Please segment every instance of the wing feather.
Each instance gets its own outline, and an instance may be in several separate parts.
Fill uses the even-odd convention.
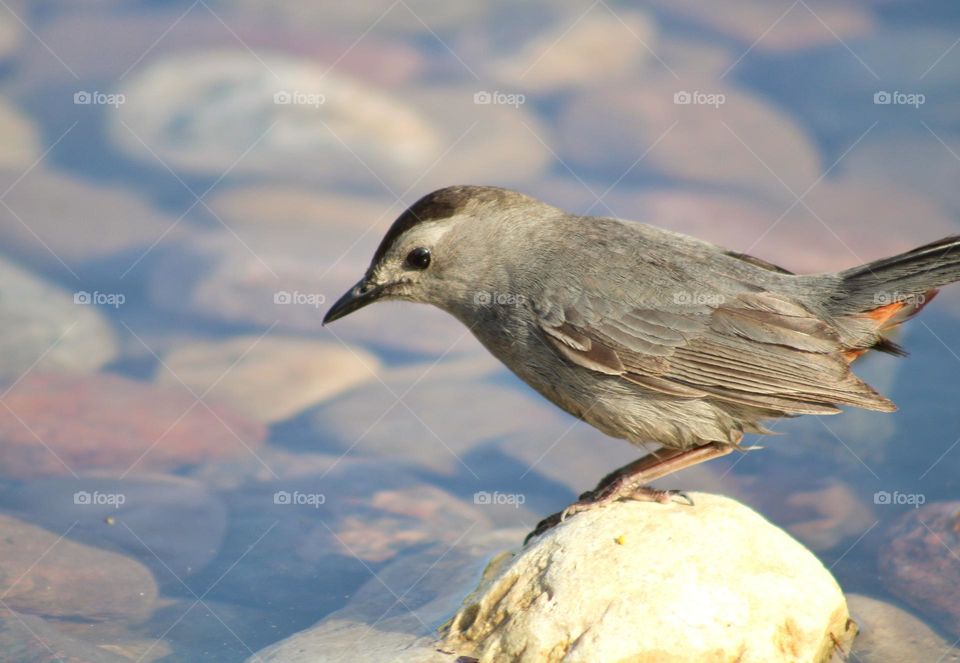
[[[785,297],[767,292],[748,292],[728,298],[714,297],[711,305],[674,306],[655,309],[624,305],[583,294],[570,306],[547,303],[539,323],[543,332],[560,354],[584,368],[604,374],[621,376],[628,383],[686,399],[708,398],[790,414],[833,414],[839,404],[889,411],[895,409],[892,403],[856,377],[850,370],[837,333],[800,304]]]

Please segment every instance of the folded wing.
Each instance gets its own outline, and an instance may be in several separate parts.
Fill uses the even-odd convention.
[[[706,302],[662,308],[621,304],[584,292],[572,305],[541,301],[539,323],[545,337],[564,358],[588,370],[619,377],[632,384],[681,398],[717,400],[755,407],[775,414],[835,414],[839,404],[892,412],[895,406],[852,373],[835,330],[793,300],[768,292],[750,292],[726,298],[718,296]]]

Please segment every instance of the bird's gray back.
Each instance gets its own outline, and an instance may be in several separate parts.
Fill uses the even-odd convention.
[[[759,260],[736,254],[697,239],[647,225],[610,219],[556,215],[515,222],[504,236],[495,286],[505,292],[523,293],[524,303],[509,310],[491,306],[485,324],[472,324],[475,335],[513,371],[556,404],[611,435],[637,442],[649,441],[684,447],[711,441],[737,442],[745,431],[762,431],[761,419],[787,414],[836,412],[833,402],[885,408],[888,402],[854,377],[840,356],[842,345],[836,331],[819,319],[823,303],[837,282],[834,275],[798,276]]]

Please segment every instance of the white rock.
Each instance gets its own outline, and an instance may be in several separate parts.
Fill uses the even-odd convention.
[[[329,619],[259,652],[249,659],[247,663],[313,663],[317,661],[328,663],[351,663],[355,661],[403,663],[455,663],[455,656],[440,652],[429,637],[415,635],[407,632],[420,626],[412,616],[407,618],[384,620],[374,628],[361,622],[338,619]]]
[[[76,297],[0,258],[0,319],[5,320],[0,336],[0,356],[4,357],[0,371],[0,379],[16,379],[29,370],[63,371],[81,373],[94,372],[117,355],[117,343],[111,327],[95,306],[78,303]]]
[[[178,385],[181,381],[198,394],[206,394],[212,400],[227,404],[261,421],[272,422],[284,420],[305,408],[373,378],[380,363],[372,354],[336,343],[328,343],[289,336],[251,335],[216,341],[192,341],[177,347],[165,357],[163,366],[157,369],[156,381],[160,384]]]
[[[158,156],[177,170],[219,176],[226,170],[289,179],[306,178],[310,181],[367,182],[379,188],[368,167],[386,180],[395,182],[409,171],[421,172],[440,156],[448,143],[432,127],[430,122],[396,98],[358,80],[299,58],[263,53],[259,67],[245,50],[198,52],[166,57],[141,71],[122,92],[126,97],[111,126],[113,138],[126,153],[153,164]]]
[[[441,648],[488,661],[741,661],[828,661],[838,641],[846,649],[855,632],[840,587],[819,560],[790,536],[744,506],[726,497],[694,493],[696,505],[625,502],[579,514],[540,538],[499,571],[491,568],[476,592],[466,600]]]
[[[851,594],[848,598],[851,611],[861,630],[852,653],[852,659],[860,663],[884,663],[898,661],[937,661],[941,663],[957,663],[960,659],[960,651],[948,643],[923,622],[913,615],[892,604],[863,595]]]
[[[436,641],[437,629],[456,610],[462,596],[474,585],[491,554],[523,536],[523,532],[508,529],[488,530],[481,524],[451,547],[445,543],[423,549],[418,553],[405,556],[381,569],[355,592],[345,607],[330,614],[318,623],[264,649],[249,658],[247,663],[352,663],[359,660],[369,663],[457,663],[457,654],[445,649]]]

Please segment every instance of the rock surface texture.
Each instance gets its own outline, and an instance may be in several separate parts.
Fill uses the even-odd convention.
[[[504,555],[489,566],[479,587],[463,604],[440,648],[484,661],[550,662],[625,661],[754,661],[829,661],[838,646],[847,651],[856,631],[838,584],[817,558],[794,539],[745,506],[725,497],[694,493],[695,505],[623,502],[577,515],[532,543],[517,556]]]
[[[954,636],[960,635],[960,607],[957,600],[957,592],[960,587],[960,560],[954,552],[960,542],[960,501],[933,503],[908,511],[888,528],[887,541],[879,556],[881,579],[890,592],[901,599]]]
[[[857,594],[851,594],[847,596],[849,606],[860,631],[850,658],[858,663],[883,663],[905,661],[936,661],[940,663],[958,663],[960,659],[960,650],[946,641],[925,623],[912,614],[890,603],[868,596]]]

